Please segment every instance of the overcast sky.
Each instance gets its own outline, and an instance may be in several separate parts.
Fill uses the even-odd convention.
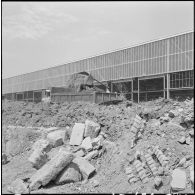
[[[168,36],[193,30],[193,1],[157,2],[91,2],[2,2],[2,68],[3,78],[5,78],[54,66],[63,64],[67,62],[95,55],[99,53],[117,49]]]

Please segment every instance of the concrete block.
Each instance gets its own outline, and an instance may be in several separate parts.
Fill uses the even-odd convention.
[[[171,187],[173,191],[180,191],[185,189],[186,187],[186,173],[185,171],[178,168],[174,170],[173,171],[172,176]]]
[[[86,137],[82,142],[81,146],[80,147],[85,149],[85,150],[89,151],[93,149],[91,139],[90,137]]]
[[[34,168],[39,169],[47,162],[49,161],[49,159],[47,153],[46,153],[42,151],[37,149],[35,150],[34,150],[30,157],[29,156],[28,160],[32,165]]]
[[[50,182],[50,181],[55,179],[60,172],[67,166],[71,163],[74,157],[72,154],[62,149],[63,150],[59,150],[59,152],[47,163],[33,175],[30,179],[30,190],[37,190],[39,187],[44,186]]]
[[[73,154],[78,157],[81,157],[85,156],[85,152],[81,149],[82,150],[78,150],[78,151]]]
[[[83,139],[84,132],[85,128],[85,124],[79,123],[75,123],[74,127],[73,127],[71,136],[70,141],[70,145],[80,145],[82,143]]]
[[[57,147],[64,144],[65,132],[65,130],[59,130],[52,132],[47,135],[47,138],[52,145],[53,147]]]
[[[79,168],[76,164],[71,162],[67,167],[63,170],[62,171],[57,177],[55,180],[55,184],[59,185],[67,183],[71,183],[80,181],[82,180],[82,176],[80,172]]]
[[[94,138],[98,136],[100,131],[100,126],[99,124],[89,120],[86,120],[85,122],[85,126],[84,137],[89,137]]]
[[[41,140],[37,140],[33,145],[32,148],[33,152],[35,150],[41,150],[42,152],[46,152],[46,153],[50,151],[52,147],[52,146],[49,141],[44,139],[39,139]]]
[[[89,152],[84,158],[84,159],[89,160],[90,160],[98,156],[99,153],[98,150],[96,150]]]
[[[96,169],[93,167],[94,166],[90,164],[87,160],[82,157],[76,157],[72,162],[78,165],[79,168],[82,174],[83,178],[88,178],[94,173]]]

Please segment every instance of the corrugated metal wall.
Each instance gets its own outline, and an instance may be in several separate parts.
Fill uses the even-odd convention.
[[[30,73],[6,79],[3,79],[3,83],[2,88],[3,94],[9,93],[43,89],[54,86],[65,86],[70,75],[77,72],[84,71],[89,71],[97,80],[101,81],[105,81],[122,79],[136,77],[146,76],[165,73],[170,72],[186,70],[193,70],[194,52],[194,39],[193,41],[194,32],[190,32],[185,34],[161,40],[148,43],[130,48],[101,55],[55,67]],[[167,63],[169,60],[169,70],[167,70]]]

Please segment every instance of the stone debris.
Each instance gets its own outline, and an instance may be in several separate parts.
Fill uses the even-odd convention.
[[[185,171],[178,168],[174,170],[173,169],[172,176],[171,187],[173,191],[180,191],[185,189],[186,187],[186,175]]]
[[[30,190],[37,190],[39,187],[44,186],[47,184],[57,176],[64,168],[70,164],[74,157],[71,153],[64,150],[59,150],[59,151],[55,156],[33,175],[30,179],[30,187],[29,185]]]
[[[41,150],[42,152],[46,152],[46,153],[50,151],[52,148],[52,146],[48,140],[42,139],[37,140],[33,145],[32,148],[33,152],[35,150]]]
[[[81,172],[84,179],[87,178],[89,178],[95,171],[96,169],[93,167],[94,166],[90,164],[87,160],[82,157],[76,157],[72,162],[76,164],[79,168]]]
[[[12,182],[10,186],[9,185],[7,190],[12,193],[15,194],[29,194],[29,190],[28,187],[24,182],[24,181],[18,178],[16,180]]]
[[[99,154],[98,150],[96,150],[89,152],[84,158],[84,159],[89,160],[90,160],[98,156]]]
[[[158,147],[154,147],[153,150],[154,153],[162,166],[165,167],[168,163],[169,160],[168,159],[162,152],[159,148],[158,150]]]
[[[154,179],[154,183],[155,187],[159,187],[162,183],[162,179],[159,177],[155,177]]]
[[[164,168],[163,167],[159,167],[158,170],[158,174],[159,176],[163,176],[164,174]]]
[[[78,157],[82,157],[85,156],[85,151],[84,153],[83,149],[81,149],[77,151],[73,154]]]
[[[136,170],[137,171],[139,176],[141,180],[144,184],[148,182],[148,178],[147,177],[146,172],[143,167],[142,163],[138,160],[137,159],[134,163]]]
[[[183,157],[178,164],[177,167],[182,166],[184,166],[187,160],[185,157]]]
[[[174,118],[174,117],[179,115],[178,114],[176,111],[172,110],[170,110],[169,113],[169,117]]]
[[[47,138],[53,147],[57,147],[63,145],[64,143],[65,134],[65,130],[59,130],[52,132],[47,135]]]
[[[94,122],[90,120],[86,120],[85,122],[85,126],[84,137],[88,137],[88,136],[93,139],[94,137],[95,139],[98,135],[100,131],[100,126],[99,124]]]
[[[155,162],[150,154],[146,154],[145,156],[146,162],[147,163],[149,167],[152,172],[153,175],[156,176],[158,172],[157,168],[155,164]]]
[[[191,166],[190,167],[190,180],[193,186],[194,184],[194,169],[193,165]]]
[[[82,176],[80,172],[79,168],[75,163],[71,162],[64,170],[62,170],[55,180],[55,184],[59,185],[69,183],[77,182],[82,180]]]
[[[185,141],[187,145],[190,145],[191,138],[189,137],[191,136],[188,136]]]
[[[130,184],[136,182],[137,180],[134,173],[133,172],[131,168],[132,167],[127,167],[125,170],[126,175],[127,173],[128,181]]]
[[[186,142],[186,138],[187,137],[183,136],[178,140],[179,143],[184,144]]]
[[[90,137],[86,137],[82,142],[81,146],[79,147],[86,149],[84,150],[91,151],[93,149],[92,142]]]
[[[99,181],[95,180],[93,180],[92,183],[93,187],[98,187],[99,185]]]
[[[38,150],[40,149],[37,149],[33,151],[33,152],[28,159],[28,160],[32,165],[35,169],[40,169],[43,165],[49,161],[49,160],[48,156],[46,152],[42,151],[42,149]]]
[[[4,165],[8,163],[7,155],[4,153],[2,153],[2,158],[1,158],[3,166]]]
[[[85,128],[85,124],[81,123],[75,123],[74,128],[73,126],[72,133],[70,139],[70,145],[80,145],[82,143],[83,139],[84,132]]]

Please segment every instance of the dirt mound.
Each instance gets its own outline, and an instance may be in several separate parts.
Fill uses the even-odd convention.
[[[9,102],[3,103],[3,124],[11,124],[25,126],[30,125],[40,127],[42,126],[47,127],[55,126],[60,127],[70,126],[70,130],[76,122],[84,123],[86,119],[93,120],[101,125],[101,130],[108,136],[104,145],[105,149],[104,153],[99,158],[93,159],[89,162],[96,168],[97,172],[87,183],[80,183],[68,184],[60,186],[50,186],[38,191],[40,193],[61,193],[65,191],[72,193],[133,193],[170,193],[171,173],[177,167],[180,160],[184,157],[188,159],[183,167],[187,175],[187,180],[186,189],[181,193],[192,193],[190,178],[190,168],[194,161],[194,138],[193,136],[194,128],[193,124],[194,120],[194,99],[181,102],[170,100],[160,99],[155,101],[145,102],[138,104],[127,105],[125,101],[117,105],[109,105],[109,106],[86,103],[62,104],[46,104],[38,103],[38,104],[18,102]],[[148,153],[154,146],[158,146],[161,151],[169,160],[168,167],[161,177],[163,184],[159,189],[155,188],[154,183],[154,177],[142,160],[144,168],[147,172],[148,182],[144,183],[140,180],[138,175],[132,162],[137,151],[142,153],[141,157]],[[138,140],[132,149],[131,143],[135,135],[132,131],[132,126],[136,114],[140,116],[142,121],[146,121]],[[129,183],[127,175],[125,171],[127,167],[131,167],[134,171],[138,180],[134,183]],[[4,188],[11,180],[5,181],[7,172],[3,171]],[[160,161],[154,158],[157,168],[161,167]],[[182,137],[186,138],[185,142],[181,143],[178,141]],[[33,142],[35,138],[27,133],[24,137],[33,137]],[[11,167],[11,172],[18,169]],[[8,163],[5,167],[10,167]],[[21,130],[17,132],[25,132]],[[17,166],[17,161],[13,161],[15,162]]]

